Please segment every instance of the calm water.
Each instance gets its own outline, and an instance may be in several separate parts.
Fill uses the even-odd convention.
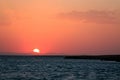
[[[87,60],[66,60],[61,57],[26,57],[2,57],[1,55],[0,60],[0,80],[120,80],[120,64],[119,62],[105,61]]]

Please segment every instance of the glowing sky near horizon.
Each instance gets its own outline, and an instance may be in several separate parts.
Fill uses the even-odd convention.
[[[120,54],[120,5],[120,0],[0,0],[0,52],[10,52],[25,53],[22,55],[31,55],[34,48],[36,48],[40,49],[41,53],[41,54],[46,55],[53,55],[51,54],[60,55],[74,55],[95,54]]]

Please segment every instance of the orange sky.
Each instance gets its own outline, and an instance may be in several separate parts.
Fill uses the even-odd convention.
[[[55,54],[62,55],[66,55],[95,54],[120,54],[120,4],[119,6],[120,2],[119,0],[53,0],[55,1],[49,0],[0,0],[0,52],[14,52],[27,54],[30,53],[29,55],[33,54],[32,51],[34,48],[38,48],[41,50],[41,54],[46,54],[50,55],[54,53]]]

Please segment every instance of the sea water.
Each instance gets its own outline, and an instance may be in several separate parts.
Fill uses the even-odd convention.
[[[120,80],[120,63],[118,62],[113,61],[109,61],[91,60],[83,60],[77,59],[79,60],[69,59],[65,59],[61,57],[35,57],[11,56],[0,56],[0,80]]]

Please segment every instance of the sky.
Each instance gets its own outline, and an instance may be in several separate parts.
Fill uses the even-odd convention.
[[[14,51],[15,53],[13,54],[18,55],[33,55],[35,54],[31,51],[35,48],[39,48],[41,52],[40,55],[95,55],[116,54],[120,54],[120,5],[120,0],[0,0],[0,52],[12,52],[8,54],[12,55]]]

